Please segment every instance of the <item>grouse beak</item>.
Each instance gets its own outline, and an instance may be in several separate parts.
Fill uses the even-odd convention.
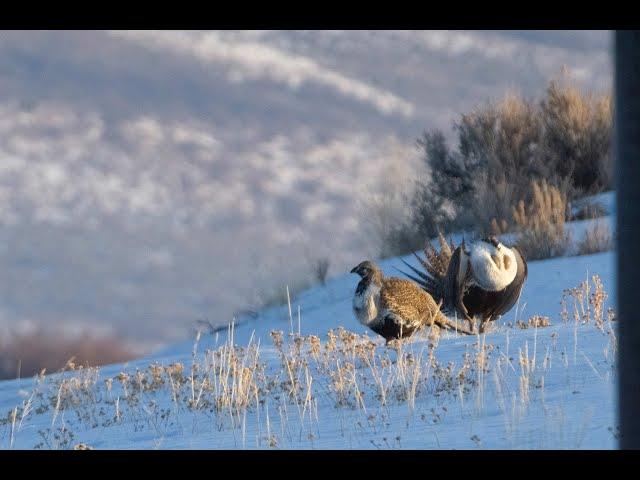
[[[350,272],[351,273],[356,273],[357,275],[358,271],[358,267],[357,266],[353,268]]]

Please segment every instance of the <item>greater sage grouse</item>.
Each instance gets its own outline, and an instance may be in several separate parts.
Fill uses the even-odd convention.
[[[385,278],[381,270],[372,261],[364,261],[350,271],[362,277],[355,291],[353,302],[353,310],[358,321],[389,341],[410,336],[418,329],[435,324],[443,328],[469,334],[473,333],[445,317],[431,295],[411,281],[393,277]]]
[[[474,242],[468,249],[463,242],[457,249],[453,244],[448,245],[444,237],[440,235],[440,252],[436,251],[429,242],[425,248],[425,260],[415,254],[425,270],[421,271],[404,262],[418,277],[402,272],[408,277],[419,283],[437,302],[441,302],[443,312],[468,320],[471,331],[475,331],[475,318],[481,319],[480,332],[484,332],[489,321],[493,320],[509,311],[515,304],[519,297],[528,273],[526,261],[518,247],[506,247],[493,236]]]

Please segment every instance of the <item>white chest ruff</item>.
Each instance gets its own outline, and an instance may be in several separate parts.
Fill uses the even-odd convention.
[[[375,323],[376,319],[378,316],[378,302],[380,287],[371,283],[362,293],[354,295],[353,302],[353,310],[357,319],[362,325],[369,326]]]
[[[502,245],[497,248],[485,242],[475,242],[470,249],[470,256],[469,260],[472,268],[474,281],[483,289],[491,291],[499,291],[507,287],[515,278],[517,271],[517,264],[514,252],[510,249]]]

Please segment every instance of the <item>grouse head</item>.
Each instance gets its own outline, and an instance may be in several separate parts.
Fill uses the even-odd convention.
[[[499,248],[500,244],[501,245],[499,241],[494,235],[487,237],[482,239],[481,241],[492,245],[496,248]]]
[[[378,267],[372,262],[367,260],[362,262],[352,269],[350,273],[355,273],[364,279],[367,278],[382,276],[382,273]]]

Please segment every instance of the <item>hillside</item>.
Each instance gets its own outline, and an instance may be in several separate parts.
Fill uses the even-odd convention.
[[[537,96],[562,65],[566,65],[587,89],[608,89],[611,80],[610,33],[599,31],[455,32],[419,31],[268,31],[198,32],[0,31],[0,271],[0,334],[52,325],[70,334],[82,330],[118,335],[147,349],[187,338],[192,320],[204,317],[221,326],[229,322],[236,311],[261,306],[294,282],[303,286],[312,276],[310,264],[328,256],[332,276],[343,271],[362,255],[375,253],[361,211],[371,192],[377,192],[385,178],[398,185],[414,174],[415,141],[425,129],[437,127],[450,134],[455,116],[516,86],[524,96]]]
[[[452,448],[460,449],[493,448],[615,448],[617,435],[615,397],[616,322],[608,315],[615,298],[614,252],[529,262],[529,276],[518,305],[488,333],[471,338],[447,333],[438,338],[426,331],[405,343],[400,351],[385,347],[383,341],[358,325],[351,311],[351,297],[358,279],[346,273],[302,293],[289,305],[260,311],[256,318],[234,324],[226,330],[198,335],[198,341],[181,343],[125,365],[113,365],[97,369],[77,369],[40,378],[0,382],[0,408],[5,419],[0,426],[0,448],[69,448],[81,442],[95,448]],[[380,262],[385,273],[393,276],[402,264],[399,257]],[[576,290],[567,298],[565,316],[561,304],[564,290],[580,286],[586,280],[590,290]],[[551,324],[526,324],[533,315],[546,316]],[[613,195],[602,196],[611,213]],[[603,290],[598,289],[594,274],[601,278]],[[584,228],[580,221],[571,228]]]

